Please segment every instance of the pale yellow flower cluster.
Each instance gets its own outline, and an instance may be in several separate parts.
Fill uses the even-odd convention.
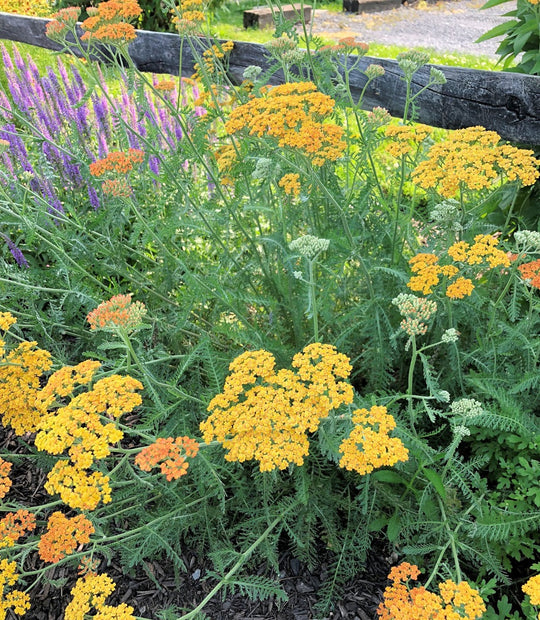
[[[257,460],[261,471],[269,471],[276,468],[284,469],[292,463],[301,465],[309,451],[308,433],[313,433],[318,429],[321,419],[343,404],[351,404],[353,397],[353,386],[339,379],[347,379],[352,369],[348,358],[330,345],[315,343],[304,348],[302,352],[294,356],[292,363],[293,370],[285,369],[275,372],[275,359],[269,352],[262,350],[242,354],[231,363],[223,391],[211,401],[208,410],[212,413],[199,427],[207,444],[216,439],[227,451],[224,459],[231,461]]]
[[[540,175],[538,168],[540,161],[535,159],[533,151],[514,147],[510,145],[499,145],[501,138],[496,132],[477,126],[452,132],[447,139],[431,147],[427,159],[419,164],[412,174],[413,181],[425,189],[435,188],[440,195],[449,198],[455,196],[458,191],[466,188],[473,191],[493,188],[494,183],[499,180],[518,181],[524,186],[533,185]]]
[[[395,428],[396,424],[394,418],[387,413],[386,406],[373,406],[369,411],[364,408],[354,411],[352,419],[354,427],[348,438],[341,443],[339,450],[343,455],[339,463],[341,467],[350,471],[355,471],[363,475],[371,472],[376,468],[395,465],[398,461],[408,461],[408,451],[399,438],[389,437],[389,432]]]

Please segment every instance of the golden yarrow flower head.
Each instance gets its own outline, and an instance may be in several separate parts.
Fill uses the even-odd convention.
[[[540,175],[538,168],[540,161],[535,159],[533,151],[514,147],[510,145],[500,145],[501,137],[495,132],[478,126],[451,132],[446,140],[432,146],[425,161],[421,162],[413,172],[412,176],[413,182],[425,189],[436,189],[440,195],[450,198],[456,195],[459,190],[464,188],[475,191],[490,189],[500,180],[517,181],[524,186],[533,185]]]
[[[87,473],[87,471],[69,464],[68,460],[62,460],[57,462],[49,473],[45,485],[45,490],[51,495],[58,493],[65,504],[74,509],[87,510],[94,510],[101,500],[104,504],[111,502],[111,489],[109,483],[109,477],[99,472]]]
[[[9,474],[12,468],[12,463],[0,458],[0,499],[6,496],[12,486],[12,482],[9,476]]]
[[[64,620],[79,620],[89,614],[92,609],[96,612],[92,617],[97,620],[135,620],[134,609],[130,606],[123,603],[118,606],[113,606],[105,605],[105,600],[115,589],[115,582],[106,574],[99,575],[91,572],[79,579],[71,591],[72,599],[65,611]]]
[[[121,294],[113,297],[109,300],[101,303],[98,307],[87,315],[87,320],[92,330],[116,331],[118,328],[128,331],[132,331],[140,327],[147,312],[143,303],[138,301],[131,302],[132,294],[123,295]]]
[[[369,411],[364,408],[353,411],[352,421],[354,426],[349,436],[341,443],[339,450],[342,455],[339,465],[343,468],[364,475],[379,467],[395,465],[398,461],[408,461],[408,451],[399,438],[389,437],[389,432],[395,428],[395,419],[387,413],[386,407],[380,406],[373,406]]]
[[[7,312],[0,312],[0,329],[4,331],[8,331],[12,325],[13,325],[18,321],[11,313]]]
[[[522,587],[523,592],[530,597],[530,603],[533,605],[540,605],[540,574],[530,578]]]
[[[291,463],[302,465],[304,458],[309,453],[309,434],[316,431],[322,418],[341,405],[351,403],[353,398],[352,385],[338,379],[347,379],[352,368],[347,357],[337,352],[333,346],[315,343],[304,348],[302,352],[295,355],[292,362],[294,370],[284,369],[275,372],[275,358],[266,351],[245,352],[230,364],[230,373],[225,382],[223,392],[214,397],[207,408],[212,414],[199,426],[207,444],[215,438],[227,451],[224,459],[232,461],[258,460],[261,472],[287,468]]]
[[[19,577],[15,561],[11,562],[3,558],[0,562],[0,617],[6,617],[6,611],[11,610],[18,615],[24,615],[30,607],[30,598],[28,594],[19,590],[14,590],[8,591],[9,587],[14,585],[17,581]]]

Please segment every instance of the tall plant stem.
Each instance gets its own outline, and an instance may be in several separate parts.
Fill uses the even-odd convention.
[[[255,550],[268,536],[285,515],[288,512],[293,509],[294,505],[273,520],[266,529],[251,546],[247,550],[243,552],[238,560],[220,581],[208,594],[201,602],[198,606],[188,613],[178,618],[178,620],[187,620],[195,617],[206,605],[228,582],[244,564]]]

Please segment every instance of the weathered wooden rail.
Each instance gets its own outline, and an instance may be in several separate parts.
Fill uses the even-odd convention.
[[[433,126],[451,129],[480,125],[496,131],[504,138],[515,143],[540,146],[540,77],[518,74],[475,70],[439,66],[445,75],[448,83],[428,88],[418,98],[418,121]],[[129,51],[135,65],[142,71],[178,75],[180,65],[183,76],[191,76],[194,71],[195,58],[190,45],[180,45],[181,38],[176,34],[138,31],[137,39],[130,44]],[[381,105],[397,118],[403,114],[405,99],[405,85],[397,62],[392,60],[364,57],[355,71],[351,75],[350,85],[353,96],[358,98],[367,81],[362,71],[372,63],[384,66],[385,75],[372,82],[366,91],[363,102],[364,110]],[[46,19],[0,13],[0,38],[58,50],[59,46],[45,36]],[[229,71],[232,80],[238,83],[242,80],[242,73],[247,66],[258,65],[264,69],[269,66],[269,59],[264,45],[237,42],[230,56]],[[428,83],[430,67],[426,65],[414,75],[413,88],[417,91]],[[270,81],[275,84],[283,82],[283,74],[276,73]],[[205,46],[205,39],[193,38],[192,42],[197,46]]]

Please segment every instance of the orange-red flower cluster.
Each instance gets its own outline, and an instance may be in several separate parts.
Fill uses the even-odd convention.
[[[0,548],[12,546],[15,542],[27,532],[34,530],[36,526],[36,519],[34,514],[25,509],[21,509],[14,513],[7,513],[0,521]]]
[[[131,302],[132,294],[126,295],[116,295],[109,300],[101,303],[98,307],[87,315],[87,320],[92,330],[102,329],[107,330],[113,330],[121,328],[127,331],[131,331],[139,327],[147,311],[144,305],[140,302]]]
[[[411,588],[408,583],[409,579],[416,580],[420,572],[417,566],[404,563],[391,569],[389,576],[393,583],[385,589],[384,598],[378,609],[378,614],[382,620],[478,620],[487,609],[478,591],[472,588],[468,583],[463,581],[457,584],[450,580],[439,584],[440,596],[427,590],[421,586]]]
[[[71,6],[61,9],[52,15],[52,20],[46,24],[46,36],[56,41],[60,40],[69,32],[73,29],[76,24],[81,12],[80,7]]]
[[[138,149],[131,148],[127,152],[121,151],[115,151],[110,153],[104,158],[97,160],[89,165],[89,169],[92,176],[99,177],[108,172],[112,172],[122,174],[126,174],[132,171],[135,164],[139,164],[143,162],[144,158],[144,152]]]
[[[135,28],[128,22],[131,20],[140,16],[143,11],[136,0],[109,0],[101,3],[96,7],[89,7],[87,10],[89,17],[82,23],[82,27],[85,32],[80,39],[85,40],[97,40],[109,43],[123,42],[127,42],[136,38]]]
[[[174,438],[170,437],[166,438],[159,438],[152,444],[142,449],[135,459],[135,463],[144,471],[149,471],[154,467],[160,464],[161,473],[166,476],[168,481],[179,478],[187,473],[188,465],[185,457],[193,458],[197,455],[199,448],[197,441],[188,436]]]
[[[540,288],[540,259],[532,261],[517,266],[521,276],[528,284],[536,288]]]
[[[62,512],[56,511],[49,517],[47,525],[47,531],[41,538],[38,545],[39,555],[44,562],[55,563],[74,552],[78,545],[90,542],[90,535],[95,532],[94,526],[85,516],[81,514],[71,518],[66,517]]]

